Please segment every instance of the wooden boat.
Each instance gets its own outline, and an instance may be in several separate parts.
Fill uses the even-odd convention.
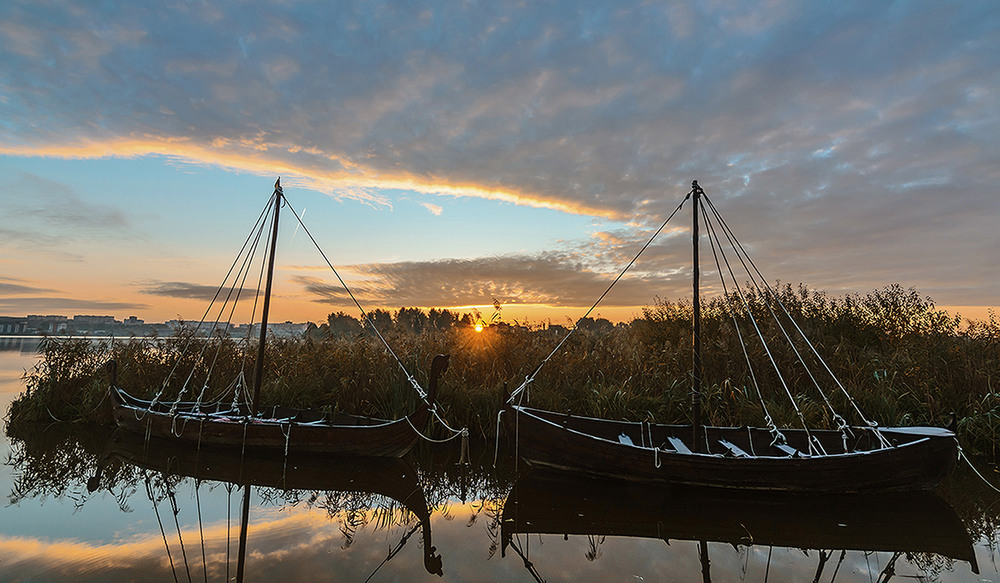
[[[592,535],[725,543],[734,546],[757,545],[801,549],[904,553],[928,553],[967,562],[974,573],[979,571],[970,535],[952,507],[932,492],[909,492],[834,494],[800,494],[781,492],[758,492],[648,484],[533,470],[519,479],[504,502],[501,527],[501,549],[504,554],[519,534]]]
[[[252,398],[245,401],[221,402],[166,400],[157,396],[152,399],[137,398],[117,385],[116,364],[112,362],[110,393],[114,408],[114,417],[119,427],[143,435],[189,444],[301,452],[313,452],[363,456],[401,457],[412,448],[434,411],[439,376],[448,368],[448,356],[438,355],[432,362],[428,390],[425,395],[410,374],[406,373],[422,401],[410,415],[394,420],[277,406],[265,409],[257,407],[262,380],[279,210],[285,202],[279,180],[269,205],[273,212],[264,297]],[[266,221],[260,220],[261,230]]]
[[[953,430],[934,427],[880,427],[865,418],[839,382],[833,379],[864,423],[851,426],[831,406],[826,394],[821,393],[839,427],[833,430],[775,427],[764,405],[766,428],[704,426],[701,422],[701,371],[698,247],[699,202],[704,193],[695,180],[688,195],[693,201],[694,213],[693,376],[691,425],[670,425],[591,418],[531,408],[517,400],[538,371],[533,372],[512,395],[504,411],[509,432],[515,436],[519,456],[532,467],[549,468],[628,480],[661,482],[710,487],[801,492],[851,492],[877,490],[918,490],[931,488],[953,469],[958,459],[958,443]],[[794,408],[799,409],[789,387],[785,387]],[[713,241],[713,254],[720,248],[717,235]],[[721,217],[716,222],[729,229]]]
[[[136,433],[179,442],[241,448],[385,457],[401,457],[411,449],[419,437],[418,430],[422,430],[427,424],[436,393],[440,374],[447,368],[447,357],[439,356],[432,362],[427,404],[419,406],[408,416],[394,420],[319,411],[294,409],[277,406],[252,414],[245,408],[223,403],[208,404],[191,402],[165,403],[135,398],[113,383],[110,389],[114,404],[114,417],[119,427]]]
[[[223,483],[245,488],[252,486],[273,488],[282,490],[331,491],[378,495],[400,504],[417,518],[422,540],[424,566],[429,573],[441,575],[442,559],[432,541],[430,510],[416,470],[405,460],[392,457],[366,457],[293,452],[286,455],[280,452],[259,452],[252,456],[234,456],[230,448],[202,447],[154,437],[149,438],[119,429],[111,437],[104,452],[98,475],[91,479],[88,488],[92,491],[100,487],[101,471],[110,463],[116,461],[161,474]],[[243,524],[241,528],[241,566],[245,559],[247,507],[249,499],[245,494]]]

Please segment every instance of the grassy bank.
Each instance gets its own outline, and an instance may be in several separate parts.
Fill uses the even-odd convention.
[[[892,286],[867,294],[833,298],[806,288],[785,286],[778,292],[783,305],[867,418],[885,425],[946,424],[952,411],[957,415],[962,446],[996,458],[1000,408],[996,384],[1000,371],[1000,323],[996,318],[964,324],[912,290]],[[658,300],[638,319],[616,326],[595,326],[577,331],[543,367],[529,390],[533,406],[596,416],[672,422],[688,422],[691,379],[691,304]],[[118,385],[138,395],[151,396],[160,390],[184,346],[189,346],[161,398],[173,400],[182,389],[191,400],[207,386],[203,398],[232,398],[231,382],[242,369],[251,378],[253,355],[237,340],[203,340],[181,337],[100,342],[46,339],[38,365],[26,375],[26,391],[10,406],[9,425],[50,420],[111,424],[106,361],[118,361]],[[785,394],[783,383],[796,394],[796,403],[812,426],[830,426],[832,418],[804,368],[794,364],[795,351],[808,355],[812,348],[798,340],[794,348],[780,340],[786,333],[768,316],[774,305],[749,291],[745,297],[769,348],[745,335],[755,324],[746,318],[734,321],[723,308],[741,298],[717,298],[703,304],[704,408],[709,423],[720,425],[763,424],[762,408],[741,347],[746,344],[766,406],[779,425],[797,425],[797,416]],[[388,326],[384,336],[408,369],[426,386],[427,367],[435,354],[451,354],[451,366],[443,378],[439,399],[451,426],[467,426],[478,438],[493,439],[497,412],[507,391],[518,385],[557,345],[565,331],[497,325],[478,332],[456,320],[445,326]],[[408,411],[415,395],[400,368],[377,340],[360,330],[305,340],[279,340],[269,343],[262,395],[263,403],[313,407],[389,417]],[[838,389],[825,388],[831,404],[853,424],[859,420]],[[768,362],[770,357],[790,372],[779,378]],[[196,370],[184,388],[192,364]],[[810,369],[823,371],[815,361]]]

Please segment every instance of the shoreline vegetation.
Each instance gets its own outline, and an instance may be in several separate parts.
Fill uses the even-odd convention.
[[[891,285],[868,294],[833,297],[800,284],[796,289],[787,283],[774,293],[866,416],[882,425],[947,425],[954,412],[962,448],[997,460],[997,435],[1000,430],[1000,320],[991,312],[987,320],[960,321],[911,289]],[[640,316],[621,324],[588,318],[540,371],[530,387],[530,405],[587,416],[690,424],[691,378],[691,302],[656,299]],[[188,376],[176,374],[162,387],[185,344],[192,344],[176,370],[194,370],[183,398],[192,400],[206,386],[203,400],[233,399],[233,381],[241,371],[252,377],[255,343],[236,338],[201,338],[188,327],[171,337],[97,341],[73,338],[45,338],[40,345],[41,360],[24,375],[26,387],[7,412],[7,434],[24,432],[27,425],[56,421],[112,426],[108,361],[118,362],[118,385],[147,399],[163,388],[162,401],[174,401]],[[449,371],[443,376],[438,400],[444,417],[452,427],[468,427],[473,439],[491,443],[496,436],[497,416],[507,395],[540,365],[568,331],[562,326],[534,328],[497,322],[478,331],[473,318],[438,310],[403,308],[393,313],[377,309],[370,314],[378,329],[409,371],[425,386],[430,362],[436,354],[451,354]],[[280,404],[391,418],[408,409],[417,399],[400,367],[375,336],[357,320],[338,311],[322,327],[311,326],[302,339],[274,338],[268,341],[260,405]],[[702,301],[703,409],[706,424],[734,426],[764,424],[762,410],[727,306],[733,295]],[[779,426],[796,426],[799,422],[771,366],[762,364],[754,369],[769,412]],[[743,293],[767,338],[783,334],[770,318],[767,297],[748,288]],[[834,423],[819,397],[806,392],[796,400],[811,427],[829,427]],[[784,378],[797,394],[812,382],[800,365]],[[768,342],[778,363],[794,363],[794,352],[786,342]],[[763,345],[743,335],[751,361],[767,363]],[[832,402],[851,424],[859,423],[842,397]]]

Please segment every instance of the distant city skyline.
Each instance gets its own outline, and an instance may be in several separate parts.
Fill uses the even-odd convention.
[[[694,0],[657,3],[337,4],[41,3],[12,0],[0,10],[0,314],[133,314],[147,321],[199,320],[279,176],[290,202],[366,309],[412,307],[491,313],[496,299],[507,321],[568,323],[582,316],[699,179],[770,282],[804,284],[837,297],[900,284],[963,316],[981,319],[1000,302],[1000,186],[1000,7],[992,3],[942,1],[732,4]],[[281,234],[272,313],[275,321],[320,321],[333,311],[358,312],[301,229],[287,221]],[[591,316],[620,321],[637,316],[657,298],[678,299],[690,296],[690,219],[673,222]],[[706,274],[706,294],[720,291]]]

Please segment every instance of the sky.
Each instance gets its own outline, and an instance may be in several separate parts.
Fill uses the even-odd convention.
[[[968,317],[999,305],[1000,212],[1000,4],[991,1],[811,2],[786,1],[540,2],[97,2],[5,0],[0,9],[0,314],[103,314],[157,321],[200,318],[280,177],[289,203],[364,308],[440,307],[491,314],[496,299],[506,320],[567,322],[588,310],[698,181],[769,282],[802,283],[836,296],[900,284]],[[271,320],[323,321],[331,311],[358,312],[301,227],[282,222]],[[674,299],[690,295],[690,215],[674,218],[591,315],[623,320],[639,314],[657,298]]]

